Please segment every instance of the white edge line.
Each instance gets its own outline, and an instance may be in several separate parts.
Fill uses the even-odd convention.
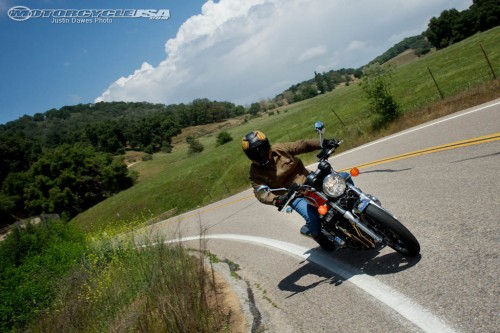
[[[359,272],[338,260],[321,251],[314,252],[314,256],[311,256],[310,249],[290,243],[272,239],[254,236],[230,234],[203,235],[203,239],[215,239],[239,241],[262,245],[277,249],[309,261],[314,263],[349,281],[362,290],[375,298],[397,312],[424,332],[433,333],[437,332],[444,333],[456,333],[457,331],[451,328],[439,318],[406,296],[377,280],[365,274]],[[165,243],[170,243],[197,240],[199,240],[201,236],[193,236],[173,240],[165,241]]]

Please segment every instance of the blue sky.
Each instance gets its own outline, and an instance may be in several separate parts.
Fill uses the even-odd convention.
[[[67,105],[117,100],[158,102],[167,104],[189,102],[196,98],[227,100],[240,104],[246,104],[274,96],[293,84],[312,77],[315,70],[321,72],[344,67],[357,67],[362,66],[404,38],[424,31],[430,18],[451,7],[462,11],[470,6],[472,0],[357,0],[221,0],[217,1],[177,0],[110,1],[106,0],[0,0],[0,124],[17,119],[25,114],[31,115]],[[157,21],[141,18],[114,18],[111,23],[65,24],[53,23],[50,18],[33,18],[19,22],[7,17],[7,11],[14,6],[24,6],[33,9],[169,9],[171,17],[167,20]]]

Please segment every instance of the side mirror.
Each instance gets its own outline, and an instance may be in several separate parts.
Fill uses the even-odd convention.
[[[320,121],[316,121],[314,127],[316,132],[319,134],[320,145],[323,149],[323,142],[322,137],[325,132],[324,124]]]
[[[322,134],[324,133],[324,125],[321,121],[317,121],[316,123],[315,121],[314,127],[315,131]]]
[[[256,195],[259,201],[263,201],[264,200],[268,197],[271,192],[271,189],[266,185],[261,185],[257,187],[254,192]]]

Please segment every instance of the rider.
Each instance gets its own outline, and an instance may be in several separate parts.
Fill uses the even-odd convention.
[[[252,186],[255,190],[260,185],[266,185],[272,188],[289,188],[294,184],[304,184],[307,176],[310,172],[305,167],[301,160],[295,156],[323,148],[318,140],[300,140],[295,142],[275,144],[271,147],[268,138],[261,132],[255,130],[244,136],[242,140],[242,146],[243,150],[252,163],[250,167],[249,176]],[[305,219],[306,224],[300,229],[301,234],[312,237],[321,245],[322,241],[326,241],[324,236],[321,232],[321,222],[316,208],[308,204],[304,198],[298,196],[289,205]],[[280,210],[289,199],[286,195],[276,195],[271,193],[265,198],[258,198],[262,203],[277,206]],[[335,142],[332,140],[324,140],[323,145],[329,147]]]

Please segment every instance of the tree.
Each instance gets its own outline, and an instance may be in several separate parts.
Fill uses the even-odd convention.
[[[470,36],[479,31],[484,31],[500,25],[500,7],[497,0],[474,0],[472,5],[466,10],[460,12],[455,9],[446,10],[441,13],[439,17],[433,17],[428,24],[428,28],[425,32],[425,35],[431,44],[440,49],[462,40]]]
[[[320,93],[323,94],[327,91],[327,89],[325,85],[325,81],[323,75],[316,72],[314,72],[315,77],[314,78],[316,85],[317,88]]]
[[[252,103],[250,107],[248,112],[253,116],[256,116],[259,111],[261,110],[260,108],[260,104],[258,103]]]
[[[132,186],[134,181],[128,174],[128,169],[123,162],[109,154],[97,153],[89,146],[77,145],[73,146],[63,145],[53,150],[47,150],[43,156],[31,166],[24,177],[16,178],[16,182],[25,179],[24,186],[16,186],[21,189],[14,193],[23,198],[25,212],[32,215],[43,213],[57,213],[70,218],[96,204],[111,195]]]
[[[500,25],[500,8],[498,0],[473,0],[473,4],[471,5],[470,10],[473,14],[476,20],[477,25],[476,26],[477,31],[485,31],[494,27]]]
[[[435,46],[438,50],[446,47],[465,38],[454,28],[459,25],[460,19],[460,13],[455,9],[450,9],[442,12],[438,18],[434,17],[430,20],[427,31],[426,32],[426,36],[431,44]]]

